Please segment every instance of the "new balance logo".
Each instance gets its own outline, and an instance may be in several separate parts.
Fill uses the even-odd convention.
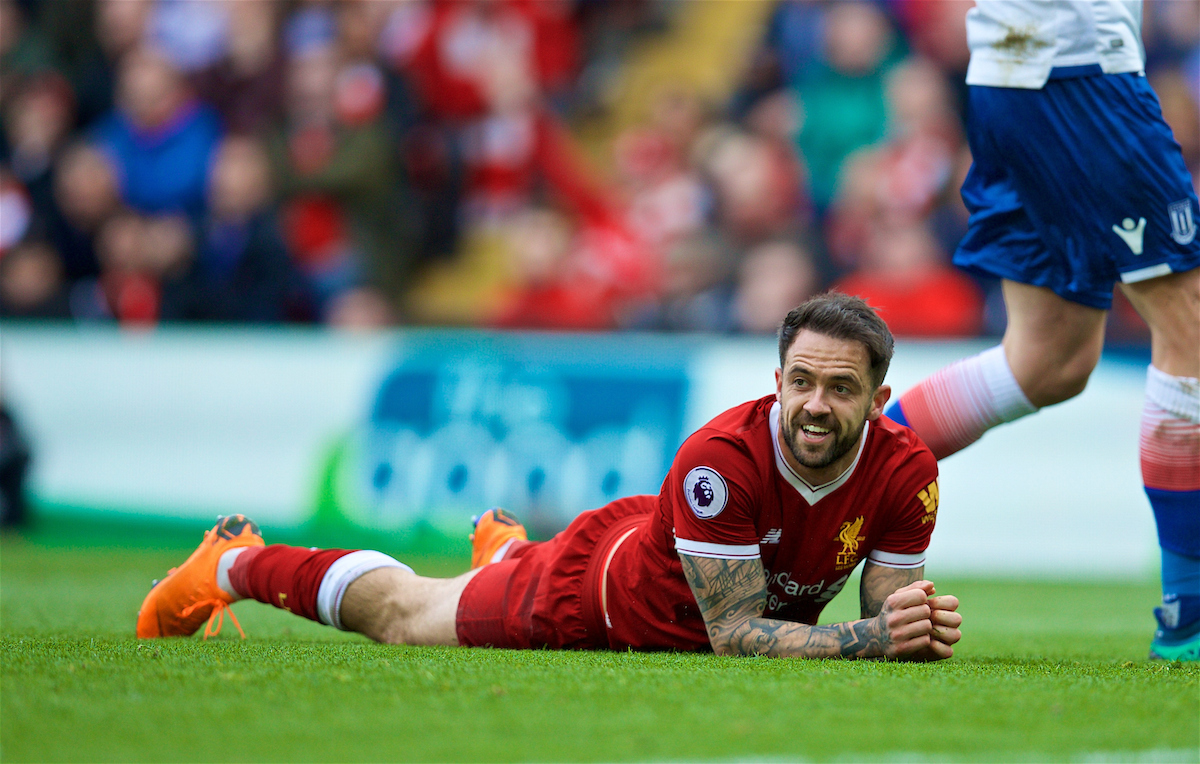
[[[782,531],[781,529],[772,529],[761,539],[760,544],[776,544],[780,543]]]
[[[1127,244],[1134,255],[1141,255],[1143,251],[1143,236],[1146,222],[1145,218],[1140,218],[1136,223],[1130,218],[1126,218],[1122,221],[1121,226],[1113,225],[1112,230]]]

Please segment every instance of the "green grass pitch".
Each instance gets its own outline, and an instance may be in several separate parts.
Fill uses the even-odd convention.
[[[249,639],[242,641],[228,623],[216,639],[134,640],[134,615],[150,580],[186,557],[193,538],[144,545],[8,537],[0,545],[0,758],[4,761],[910,761],[1200,761],[1200,666],[1147,662],[1155,582],[1099,583],[939,580],[939,590],[961,596],[965,637],[954,660],[936,665],[714,657],[688,654],[578,653],[380,646],[251,602],[236,607]],[[465,557],[409,557],[420,573],[447,575],[463,570]],[[828,610],[826,620],[853,618],[857,598],[850,587]]]

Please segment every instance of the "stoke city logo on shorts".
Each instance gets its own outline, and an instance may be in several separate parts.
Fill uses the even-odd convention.
[[[689,470],[684,481],[684,492],[689,506],[695,515],[702,519],[709,519],[718,515],[725,507],[728,497],[728,490],[725,482],[721,475],[709,467],[701,466]]]
[[[1192,211],[1192,206],[1190,200],[1184,199],[1168,205],[1168,213],[1171,224],[1171,238],[1180,245],[1190,244],[1194,240],[1196,233],[1196,227]]]

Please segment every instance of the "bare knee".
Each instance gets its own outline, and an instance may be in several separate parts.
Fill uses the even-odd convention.
[[[1041,407],[1061,403],[1074,397],[1083,392],[1093,371],[1099,360],[1099,353],[1094,354],[1082,353],[1056,363],[1052,361],[1041,379],[1033,385],[1035,393],[1027,395],[1035,406]]]
[[[370,631],[361,633],[375,641],[387,644],[415,644],[411,626],[417,615],[413,612],[412,603],[398,593],[392,593],[380,603],[377,615]]]
[[[348,587],[341,608],[341,619],[345,627],[378,642],[393,644],[426,645],[457,645],[457,610],[462,591],[478,570],[450,579],[438,579],[419,576],[405,569],[387,568],[367,573]]]
[[[1064,352],[1053,352],[1044,346],[1025,348],[1006,340],[1005,348],[1014,376],[1030,403],[1039,408],[1063,402],[1077,396],[1085,389],[1091,373],[1099,362],[1101,345],[1086,344]]]
[[[406,591],[419,577],[409,571],[397,568],[382,568],[366,573],[348,586],[342,601],[340,615],[344,627],[379,642],[394,644],[406,642],[406,623],[411,620],[412,600],[411,594]]]
[[[1103,345],[1106,311],[1066,300],[1047,289],[1005,280],[1003,286],[1009,320],[1004,339],[1005,354],[1013,374],[1025,395],[1034,406],[1041,407],[1062,402],[1077,395],[1084,390],[1091,372],[1098,363]]]
[[[1123,284],[1122,289],[1133,305],[1150,326],[1152,334],[1152,361],[1155,367],[1168,374],[1191,377],[1200,376],[1200,312],[1200,268],[1132,284]]]

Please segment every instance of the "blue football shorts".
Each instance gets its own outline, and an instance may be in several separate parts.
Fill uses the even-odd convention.
[[[1049,288],[1064,299],[1102,309],[1110,309],[1115,281],[1131,283],[1200,267],[1200,239],[1196,238],[1200,209],[1181,151],[1163,117],[1157,97],[1142,74],[1106,75],[1096,66],[1057,69],[1042,90],[970,86],[968,138],[974,161],[961,190],[970,215],[969,227],[954,256],[955,264],[973,273]]]

